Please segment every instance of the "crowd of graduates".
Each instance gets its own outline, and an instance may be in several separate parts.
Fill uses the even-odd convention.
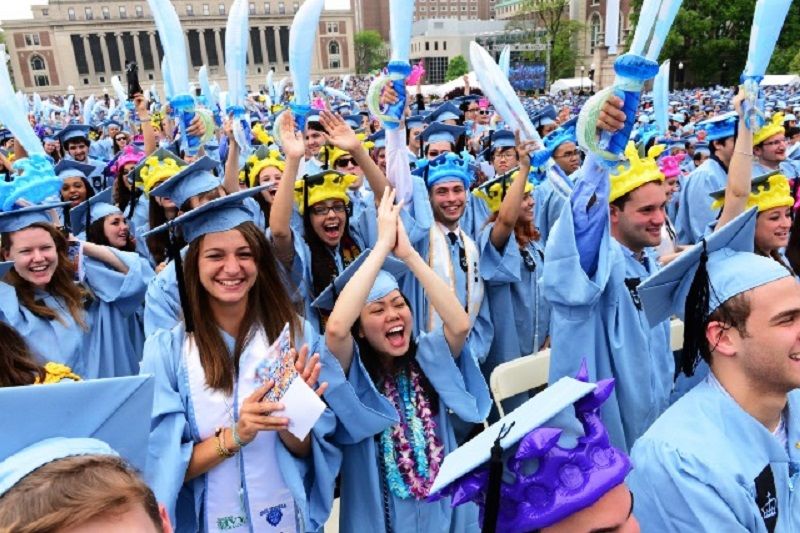
[[[794,419],[800,378],[800,232],[794,210],[800,197],[800,88],[765,88],[764,125],[749,127],[742,90],[719,87],[671,92],[666,129],[657,126],[652,95],[644,94],[623,157],[611,164],[579,143],[576,128],[588,95],[520,96],[537,138],[509,127],[488,95],[468,83],[440,97],[422,96],[419,80],[404,93],[387,84],[380,93],[381,107],[401,106],[399,124],[371,114],[365,103],[372,78],[345,77],[316,94],[311,112],[297,115],[287,94],[250,94],[246,123],[200,102],[187,123],[154,90],[132,93],[129,100],[63,97],[42,106],[38,95],[22,95],[0,135],[0,405],[8,442],[0,447],[0,531],[78,531],[89,524],[107,531],[320,531],[337,505],[340,531],[465,532],[497,527],[513,531],[717,531],[788,532],[800,529],[800,512],[794,491],[800,469],[800,428]],[[524,393],[503,400],[501,418],[486,385],[496,367],[535,354],[549,357],[549,388],[535,396]],[[258,381],[266,362],[285,357],[321,409],[303,434],[287,414],[289,394],[274,373]],[[598,137],[619,131],[629,119],[622,99],[607,98],[591,128]],[[678,352],[670,329],[680,318],[686,335]]]

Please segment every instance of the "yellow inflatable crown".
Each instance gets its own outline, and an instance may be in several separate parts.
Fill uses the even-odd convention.
[[[252,155],[247,159],[246,164],[250,167],[246,172],[250,187],[257,185],[259,173],[265,168],[272,167],[279,169],[282,173],[285,168],[285,162],[281,156],[280,152],[276,150],[271,150],[265,158],[261,159],[256,155]]]
[[[145,161],[145,163],[140,172],[141,177],[145,193],[149,194],[152,189],[162,182],[178,173],[182,168],[174,159],[168,158],[161,160],[156,156],[150,156]]]
[[[759,213],[777,207],[792,207],[794,203],[787,177],[778,171],[775,171],[770,173],[754,178],[751,185],[751,192],[747,201],[746,210],[756,206]],[[718,209],[724,205],[724,190],[714,194],[716,198],[712,205],[712,209]]]
[[[307,205],[312,206],[317,203],[327,200],[339,199],[349,205],[350,199],[347,193],[350,185],[356,181],[357,177],[351,174],[345,174],[334,171],[326,171],[307,177],[303,180],[299,180],[295,183],[294,192],[295,198],[300,214],[304,215],[304,191],[307,187],[307,194],[308,196]]]
[[[783,125],[784,123],[784,114],[781,112],[776,112],[772,117],[770,121],[766,123],[763,127],[756,132],[753,137],[753,145],[757,146],[773,135],[786,133]]]
[[[506,192],[518,174],[518,170],[512,170],[485,183],[476,189],[474,193],[475,196],[484,200],[492,213],[499,211]],[[524,191],[527,194],[533,190],[533,184],[527,181]]]
[[[630,192],[647,183],[658,181],[663,182],[665,178],[658,166],[656,159],[665,149],[665,145],[654,145],[648,150],[647,157],[641,159],[634,143],[630,140],[624,152],[628,160],[629,165],[619,165],[616,173],[612,173],[610,178],[611,182],[609,201],[610,203]]]
[[[260,123],[258,123],[251,129],[255,139],[263,146],[267,146],[273,142],[272,137],[265,131],[264,126]]]

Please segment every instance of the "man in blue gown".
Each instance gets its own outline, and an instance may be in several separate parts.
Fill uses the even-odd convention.
[[[674,313],[685,314],[686,332],[682,364],[683,371],[690,375],[701,358],[711,368],[708,376],[666,411],[637,442],[633,449],[634,470],[627,480],[636,496],[635,511],[644,531],[685,532],[705,530],[765,532],[797,531],[800,526],[800,501],[794,489],[800,479],[800,427],[797,422],[800,380],[800,283],[786,268],[772,258],[753,254],[756,209],[744,213],[680,257],[640,287],[642,300],[651,320],[660,321]]]

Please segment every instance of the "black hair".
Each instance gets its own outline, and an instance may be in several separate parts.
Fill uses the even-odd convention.
[[[360,359],[376,387],[380,387],[380,385],[387,374],[398,375],[404,372],[408,377],[412,368],[416,370],[420,376],[420,383],[429,401],[433,416],[437,415],[439,410],[438,399],[438,394],[416,360],[417,341],[412,338],[410,342],[408,351],[402,356],[392,358],[391,368],[387,369],[381,363],[380,356],[372,347],[367,340],[359,335],[361,326],[360,318],[352,325],[351,334],[358,348]],[[401,293],[406,305],[411,308],[409,300]]]

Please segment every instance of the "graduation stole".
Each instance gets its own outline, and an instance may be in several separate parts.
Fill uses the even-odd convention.
[[[283,478],[277,456],[278,437],[275,431],[262,432],[233,458],[227,459],[206,473],[203,509],[206,515],[202,517],[207,531],[247,530],[256,533],[296,532],[296,515],[293,497]],[[188,416],[191,424],[197,430],[199,441],[214,437],[218,428],[230,428],[238,416],[242,403],[261,383],[255,378],[257,365],[270,355],[272,349],[264,331],[261,327],[252,337],[240,356],[239,373],[232,395],[208,387],[197,346],[190,334],[185,337],[183,345],[183,356],[187,369],[189,392]],[[226,441],[227,448],[232,448],[234,443]]]
[[[467,284],[466,291],[466,310],[470,317],[470,323],[474,324],[484,296],[484,285],[479,273],[478,264],[479,254],[476,246],[472,240],[467,237],[463,231],[459,229],[459,235],[465,251],[467,267],[465,275]],[[454,265],[451,258],[450,245],[447,237],[439,224],[434,223],[429,231],[429,243],[428,264],[450,287],[457,295],[456,279],[454,268],[462,268],[461,265]],[[429,303],[427,331],[431,331],[443,325],[441,318],[432,305]]]

